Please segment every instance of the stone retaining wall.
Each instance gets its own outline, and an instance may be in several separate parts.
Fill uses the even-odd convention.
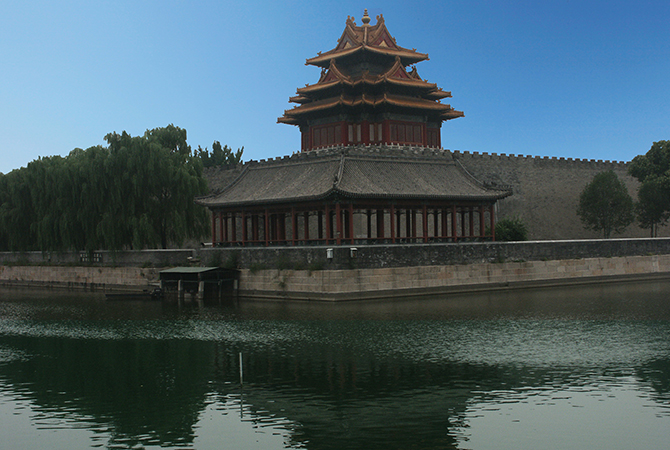
[[[159,282],[159,269],[149,268],[123,267],[79,267],[57,266],[0,266],[0,284],[18,286],[37,286],[80,289],[103,290],[111,289],[116,290],[130,289],[135,290],[146,288]]]
[[[307,300],[352,300],[427,295],[432,295],[441,293],[565,284],[574,284],[629,279],[658,278],[670,278],[670,255],[626,257],[496,263],[487,263],[462,265],[398,267],[391,268],[311,271],[305,270],[263,270],[259,271],[243,270],[240,277],[240,296],[256,298],[281,298]]]

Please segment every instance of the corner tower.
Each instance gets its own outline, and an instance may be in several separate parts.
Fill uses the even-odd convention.
[[[363,144],[394,144],[430,147],[441,147],[440,129],[443,121],[464,116],[463,112],[457,111],[440,100],[451,97],[450,93],[422,79],[413,64],[429,59],[428,55],[398,46],[386,28],[383,17],[379,14],[376,25],[370,25],[370,18],[365,10],[361,26],[357,26],[352,17],[347,18],[345,29],[335,48],[307,60],[305,64],[323,68],[317,83],[297,89],[297,94],[288,100],[298,105],[286,111],[277,122],[299,126],[301,133],[301,150],[306,151],[330,146]]]

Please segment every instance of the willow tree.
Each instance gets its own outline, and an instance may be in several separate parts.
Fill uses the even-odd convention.
[[[194,203],[194,198],[208,193],[203,176],[201,159],[193,155],[186,141],[186,131],[169,124],[168,127],[149,130],[142,136],[134,137],[125,132],[108,134],[106,138],[109,145],[74,150],[66,157],[57,156],[37,159],[25,167],[0,176],[0,249],[21,251],[28,250],[82,250],[163,247],[173,244],[179,245],[187,238],[199,238],[207,232],[208,224],[206,209]]]
[[[122,224],[116,229],[112,223],[105,223],[106,235],[113,247],[130,244],[135,248],[160,246],[166,248],[170,242],[180,244],[186,237],[201,236],[207,231],[207,211],[194,203],[194,198],[207,192],[206,182],[202,176],[202,165],[199,159],[193,156],[186,140],[186,131],[171,125],[165,128],[159,128],[147,131],[142,137],[131,137],[125,132],[120,135],[111,132],[105,138],[109,144],[110,158],[107,177],[116,180],[110,193],[111,201],[107,216],[109,221],[121,220]]]

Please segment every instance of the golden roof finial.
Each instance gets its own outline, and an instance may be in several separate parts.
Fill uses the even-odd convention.
[[[362,22],[364,25],[368,25],[369,24],[371,20],[368,14],[368,10],[366,8],[364,11],[364,14],[362,18]]]

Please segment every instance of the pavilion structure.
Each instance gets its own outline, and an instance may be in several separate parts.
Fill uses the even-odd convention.
[[[301,129],[301,152],[272,160],[248,161],[234,179],[209,196],[196,200],[212,211],[212,243],[216,246],[256,246],[285,245],[458,242],[464,240],[495,240],[495,203],[511,192],[487,188],[475,179],[445,150],[441,149],[440,129],[442,122],[464,115],[440,101],[452,95],[420,78],[415,67],[408,70],[407,66],[428,59],[428,55],[400,47],[389,33],[380,15],[373,27],[366,11],[360,27],[350,17],[336,48],[307,60],[307,64],[323,68],[318,83],[298,89],[296,96],[289,99],[298,105],[286,112],[277,122],[296,125]]]
[[[408,66],[428,59],[428,55],[398,46],[386,27],[382,15],[378,16],[376,25],[372,26],[366,9],[362,26],[357,26],[351,16],[347,19],[345,29],[334,49],[307,60],[306,64],[323,68],[317,84],[298,88],[296,95],[289,100],[299,105],[285,112],[278,122],[299,126],[302,136],[300,148],[304,151],[336,145],[365,144],[398,144],[441,148],[440,129],[443,121],[464,116],[463,112],[454,110],[450,105],[441,103],[442,99],[452,97],[450,93],[422,79],[414,66],[408,71]]]

